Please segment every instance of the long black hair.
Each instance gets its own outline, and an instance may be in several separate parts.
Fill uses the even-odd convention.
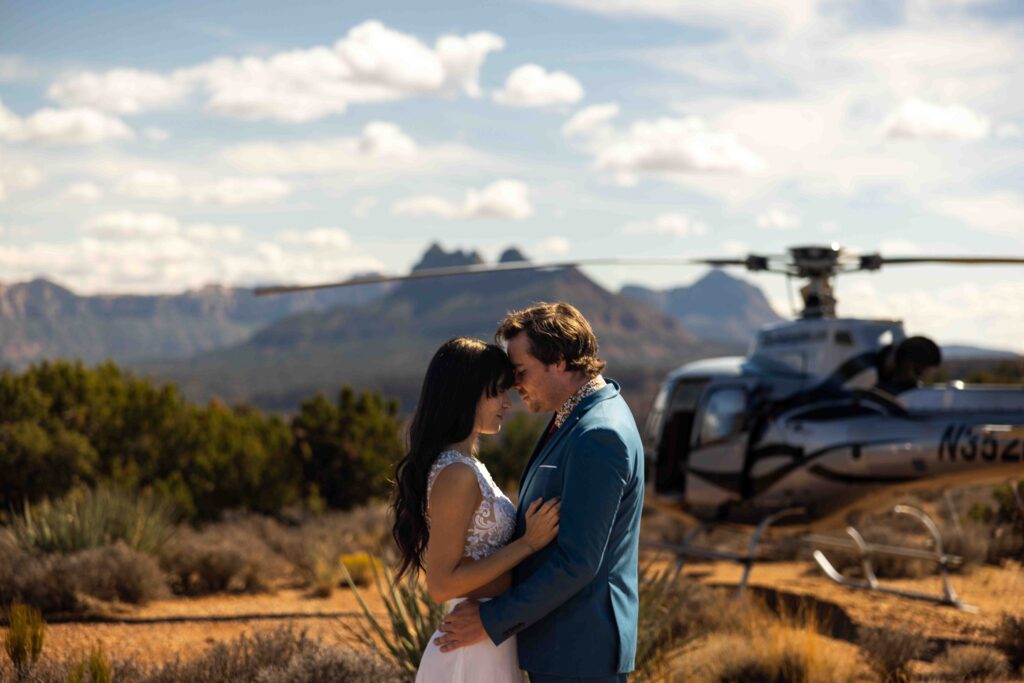
[[[429,535],[427,523],[427,480],[431,467],[444,447],[461,442],[470,436],[474,426],[478,402],[485,394],[491,398],[514,384],[514,368],[506,354],[500,347],[467,337],[456,337],[444,343],[433,356],[424,378],[417,406],[409,427],[409,449],[396,466],[394,491],[391,506],[394,521],[392,533],[402,556],[398,577],[410,571],[414,574],[423,568],[422,561]]]

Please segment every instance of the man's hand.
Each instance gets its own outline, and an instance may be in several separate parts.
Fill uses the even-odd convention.
[[[453,611],[446,616],[438,630],[446,633],[434,641],[439,647],[442,652],[448,652],[481,642],[488,637],[480,618],[479,603],[475,600],[467,600],[457,605]]]

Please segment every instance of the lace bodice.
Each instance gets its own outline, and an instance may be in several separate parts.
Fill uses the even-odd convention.
[[[429,473],[427,485],[427,496],[428,500],[434,483],[439,473],[446,467],[455,463],[463,463],[473,468],[482,494],[482,500],[474,512],[466,537],[463,556],[478,560],[488,556],[509,542],[514,532],[516,513],[516,507],[494,482],[483,463],[456,451],[445,451],[438,456]]]

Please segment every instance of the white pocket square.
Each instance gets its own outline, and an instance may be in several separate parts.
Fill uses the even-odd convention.
[[[553,465],[539,465],[539,468],[556,469],[557,469],[557,466]]]

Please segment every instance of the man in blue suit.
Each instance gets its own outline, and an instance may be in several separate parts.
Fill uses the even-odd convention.
[[[505,343],[516,370],[516,388],[530,412],[556,411],[521,477],[516,536],[525,532],[524,512],[534,499],[561,497],[560,527],[556,541],[524,561],[515,570],[512,588],[489,602],[466,601],[447,616],[441,628],[447,634],[437,641],[445,652],[490,638],[496,645],[516,634],[521,667],[530,674],[531,683],[625,681],[634,667],[638,614],[638,544],[644,485],[642,444],[635,422],[615,382],[603,379],[596,338],[584,317],[571,304],[541,304],[508,314],[495,335]]]

